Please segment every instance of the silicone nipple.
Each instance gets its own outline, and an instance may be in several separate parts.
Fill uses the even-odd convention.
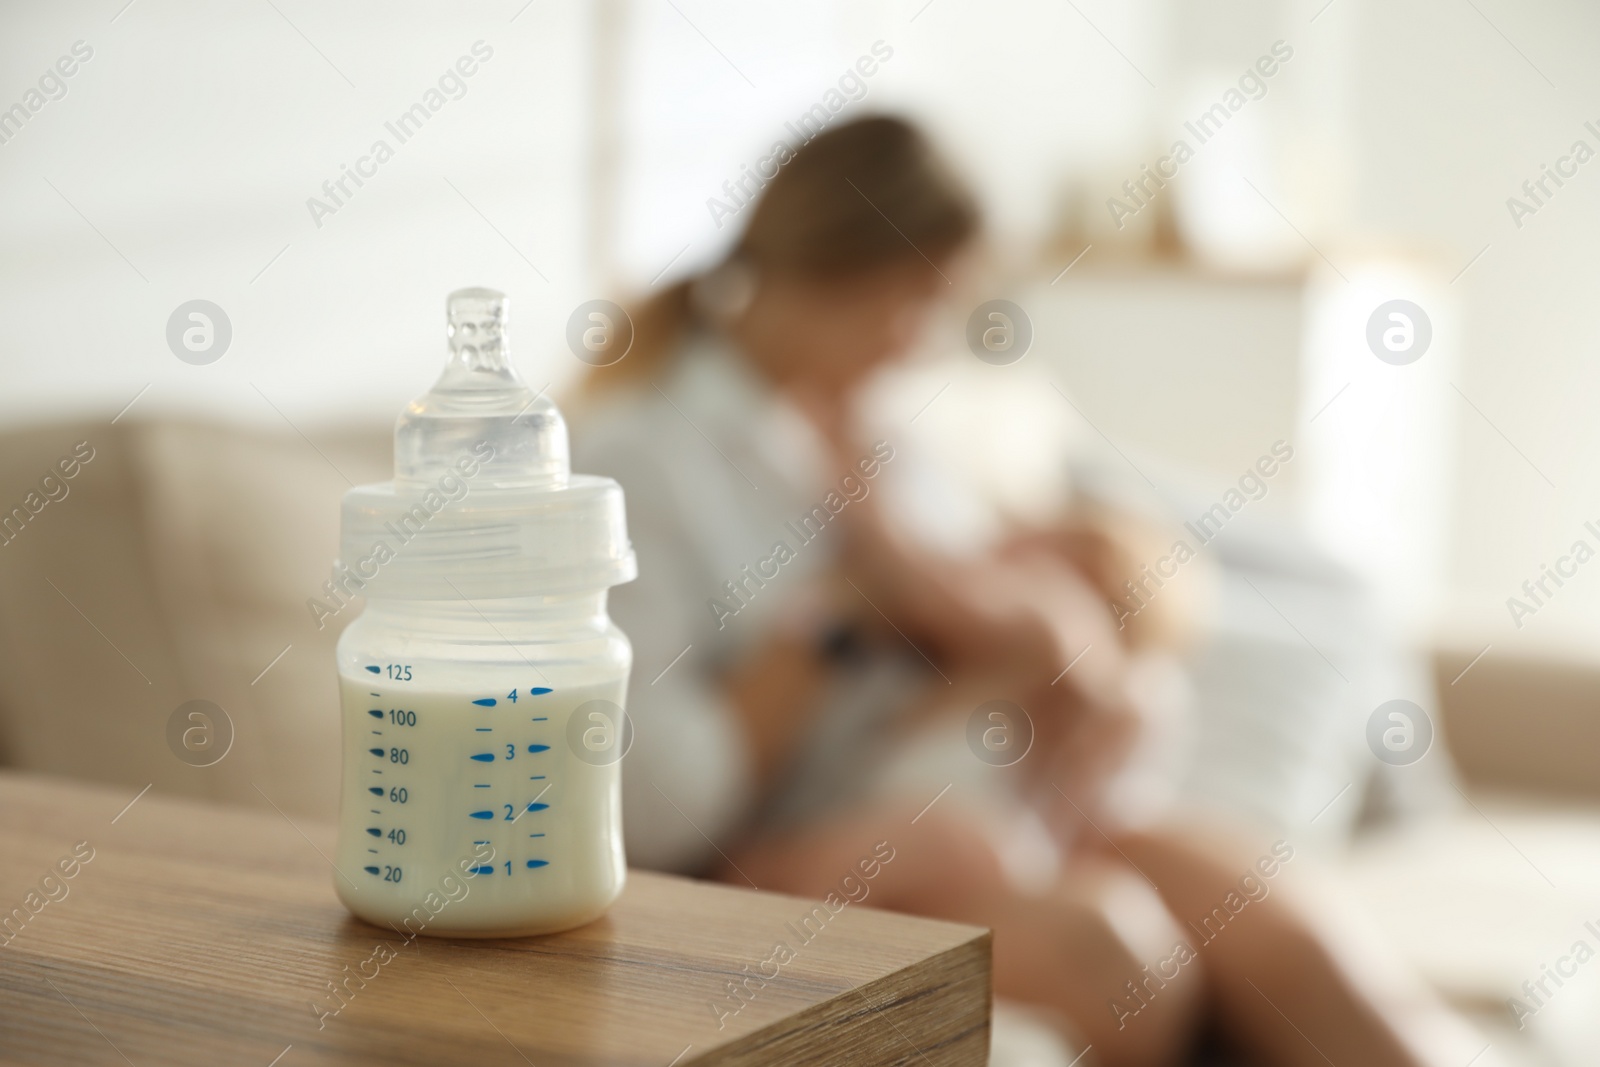
[[[482,462],[481,472],[473,479],[476,486],[502,489],[564,486],[571,471],[565,421],[551,399],[530,389],[509,362],[506,333],[508,301],[503,293],[479,287],[454,291],[447,299],[449,360],[433,388],[409,404],[397,421],[395,432],[395,481],[397,492],[434,484],[466,456]]]

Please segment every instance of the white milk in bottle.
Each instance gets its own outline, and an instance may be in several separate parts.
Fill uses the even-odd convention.
[[[620,761],[630,737],[622,706],[632,654],[627,641],[606,615],[607,591],[636,575],[618,484],[570,472],[565,424],[554,405],[528,388],[510,365],[505,348],[505,297],[488,289],[467,289],[448,297],[450,359],[438,382],[400,416],[395,430],[395,481],[353,488],[345,495],[336,583],[346,595],[364,594],[368,604],[337,645],[343,720],[343,779],[335,883],[341,899],[359,918],[409,934],[479,937],[519,936],[565,930],[599,917],[622,890],[625,875],[620,806]]]

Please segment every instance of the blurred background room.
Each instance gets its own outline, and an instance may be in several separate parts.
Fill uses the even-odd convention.
[[[878,375],[862,393],[859,420],[914,460],[885,470],[881,505],[930,550],[958,555],[1078,506],[1137,516],[1156,546],[1122,608],[1170,600],[1192,620],[1183,655],[1192,714],[1169,786],[1179,804],[1269,828],[1327,866],[1402,956],[1511,1063],[1578,1067],[1600,1048],[1600,966],[1580,968],[1536,1004],[1527,989],[1600,919],[1600,569],[1583,566],[1600,546],[1598,259],[1591,253],[1600,218],[1599,11],[1573,0],[995,0],[827,0],[787,5],[706,0],[510,0],[462,5],[112,1],[7,5],[0,18],[0,448],[0,765],[331,820],[337,808],[339,751],[333,645],[353,610],[319,620],[306,603],[326,595],[344,490],[390,476],[393,417],[438,376],[446,292],[480,284],[511,296],[510,351],[526,381],[561,403],[584,455],[583,362],[567,342],[575,312],[594,299],[630,306],[721,261],[748,221],[758,172],[803,130],[881,114],[915,121],[976,191],[986,230],[915,357]],[[173,709],[207,700],[224,758],[188,759],[169,740]],[[997,1032],[996,1063],[1045,1063],[1054,1037],[1022,1020]],[[678,661],[639,656],[636,692]],[[1194,563],[1157,565],[1179,539],[1196,548]]]

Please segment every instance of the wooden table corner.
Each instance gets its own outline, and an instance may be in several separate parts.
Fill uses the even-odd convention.
[[[977,1066],[988,1062],[991,991],[990,937],[986,930],[845,904],[834,910],[816,901],[634,870],[609,915],[581,929],[539,938],[476,941],[404,936],[354,920],[337,901],[332,884],[333,827],[266,810],[233,808],[45,777],[0,772],[0,1064],[251,1064],[267,1067],[381,1064],[570,1067],[743,1067],[748,1064]]]

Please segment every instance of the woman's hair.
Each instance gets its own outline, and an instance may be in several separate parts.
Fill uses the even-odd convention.
[[[742,234],[723,265],[707,273],[713,276],[731,265],[747,269],[756,275],[787,274],[813,278],[842,278],[912,261],[941,261],[971,241],[980,223],[973,194],[944,163],[919,129],[898,118],[872,116],[824,130],[791,154],[764,186]],[[700,277],[689,277],[659,292],[633,310],[634,341],[627,357],[615,364],[592,371],[584,385],[590,390],[654,377],[699,318],[694,293]]]

